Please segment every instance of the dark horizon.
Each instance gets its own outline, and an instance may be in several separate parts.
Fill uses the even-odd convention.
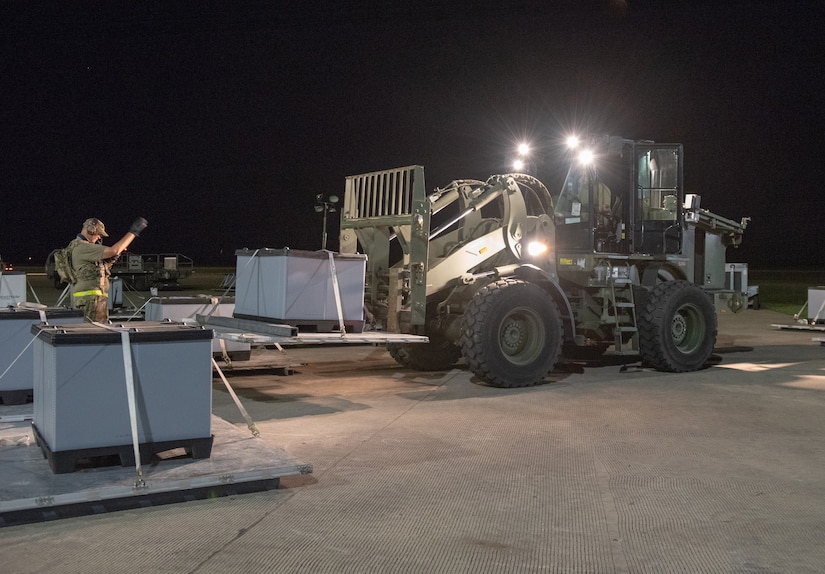
[[[148,218],[150,226],[131,248],[136,253],[180,252],[199,265],[234,265],[234,250],[248,248],[320,249],[322,217],[313,210],[316,194],[342,194],[347,175],[414,164],[425,165],[428,190],[462,178],[482,179],[505,170],[517,142],[525,139],[546,150],[538,175],[553,192],[562,184],[552,146],[571,131],[581,130],[684,144],[686,192],[702,194],[702,206],[731,219],[752,218],[741,247],[727,259],[763,268],[815,267],[825,265],[825,255],[817,249],[818,215],[825,205],[816,177],[822,97],[817,89],[819,55],[815,4],[604,1],[547,3],[518,1],[507,6],[480,0],[450,4],[425,1],[412,6],[338,7],[330,4],[276,8],[267,3],[149,3],[127,11],[106,3],[81,2],[52,7],[28,2],[2,3],[3,58],[3,195],[7,205],[0,238],[0,256],[18,266],[42,264],[50,250],[67,244],[87,217],[101,218],[115,241],[138,215]],[[337,247],[337,217],[330,218],[328,248]]]

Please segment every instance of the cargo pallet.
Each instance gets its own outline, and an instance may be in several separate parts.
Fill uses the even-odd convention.
[[[0,404],[5,405],[20,405],[33,402],[33,389],[21,389],[19,390],[10,390],[0,391]]]
[[[298,461],[281,449],[273,446],[213,414],[210,422],[214,440],[209,458],[198,459],[176,455],[176,450],[155,453],[152,464],[143,467],[144,484],[137,486],[135,468],[92,464],[78,472],[54,473],[34,437],[30,413],[23,413],[20,407],[0,407],[0,466],[3,470],[3,479],[0,483],[0,527],[41,522],[73,517],[277,489],[283,477],[312,474],[312,466]]]
[[[32,430],[36,443],[40,447],[52,470],[56,474],[73,472],[82,466],[108,466],[119,464],[123,467],[134,467],[136,463],[132,444],[107,446],[59,451],[53,451],[37,429],[36,424],[32,422]],[[180,448],[184,450],[187,456],[193,459],[210,458],[214,435],[206,438],[184,439],[160,442],[145,442],[139,444],[140,464],[150,464],[158,453]]]

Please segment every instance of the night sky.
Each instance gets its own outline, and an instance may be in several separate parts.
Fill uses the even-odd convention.
[[[553,192],[561,186],[557,143],[577,129],[685,145],[685,190],[702,195],[702,206],[729,218],[753,217],[741,248],[727,257],[754,267],[824,266],[825,252],[818,240],[825,216],[823,144],[822,2],[567,1],[419,0],[415,2],[52,2],[0,2],[2,187],[3,206],[0,256],[18,265],[41,264],[52,249],[67,244],[87,217],[100,217],[115,241],[138,215],[146,217],[151,225],[130,249],[139,253],[180,252],[202,265],[234,265],[236,248],[320,249],[322,218],[313,209],[316,193],[343,195],[346,175],[415,164],[425,165],[428,190],[461,178],[481,179],[507,171],[518,140],[529,139],[537,152],[538,175]],[[331,248],[337,247],[337,217],[330,221]]]

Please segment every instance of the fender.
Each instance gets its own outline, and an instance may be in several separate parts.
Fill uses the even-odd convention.
[[[651,290],[657,284],[667,281],[687,279],[685,273],[677,267],[663,262],[657,262],[646,266],[642,271],[641,276],[641,285]]]
[[[575,339],[576,333],[573,310],[567,297],[557,281],[550,277],[544,272],[536,266],[529,264],[514,266],[509,266],[506,268],[509,272],[500,276],[512,276],[539,285],[549,293],[558,306],[561,316],[563,328],[563,337],[565,341],[571,341]]]

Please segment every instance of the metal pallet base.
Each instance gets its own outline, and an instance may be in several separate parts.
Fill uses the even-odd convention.
[[[56,451],[52,450],[33,422],[32,430],[37,444],[41,449],[53,472],[57,474],[73,472],[85,466],[97,467],[118,464],[124,467],[134,467],[136,462],[132,444],[108,446],[102,447]],[[183,449],[186,455],[194,459],[208,458],[211,452],[214,436],[208,437],[143,443],[139,444],[140,461],[142,465],[152,463],[156,454],[178,448]]]
[[[20,390],[4,390],[0,391],[0,404],[7,405],[19,405],[32,402],[33,398],[33,389],[22,389]]]
[[[144,485],[137,486],[135,469],[118,466],[95,467],[64,474],[55,474],[33,437],[31,421],[14,422],[25,416],[17,413],[5,418],[0,417],[0,467],[5,478],[0,483],[0,527],[209,498],[262,491],[277,488],[281,477],[312,473],[312,466],[297,461],[281,449],[269,445],[262,440],[214,415],[211,424],[214,440],[210,458],[192,459],[181,449],[160,453],[151,464],[143,466]]]
[[[237,342],[255,344],[275,344],[284,346],[362,344],[415,343],[425,343],[429,341],[428,337],[408,334],[394,333],[383,331],[365,331],[353,333],[347,332],[318,332],[300,333],[296,327],[238,318],[196,315],[194,319],[188,318],[180,321],[184,324],[205,326],[213,330],[216,338]]]
[[[781,324],[774,324],[771,326],[784,330],[790,330],[813,331],[825,331],[825,325],[821,324],[813,324],[799,323],[797,324],[789,324],[785,325]]]

